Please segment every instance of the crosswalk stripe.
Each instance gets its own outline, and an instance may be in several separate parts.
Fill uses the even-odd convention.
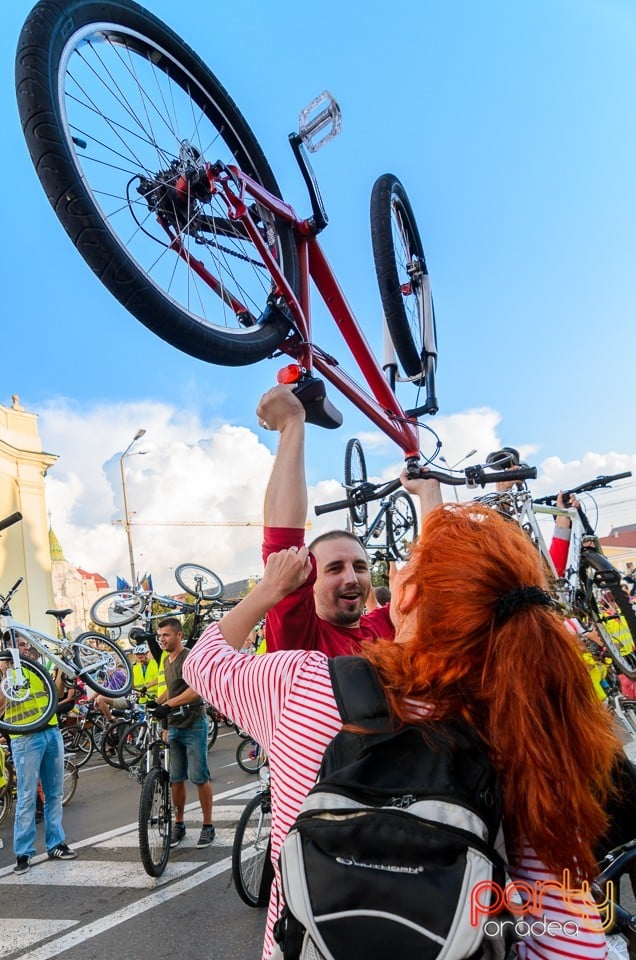
[[[99,849],[133,849],[139,846],[137,831],[111,838],[95,845]],[[236,826],[223,828],[217,826],[213,846],[232,846]],[[196,849],[201,823],[190,826],[186,820],[187,833],[185,839],[179,843],[179,849],[188,848]]]
[[[50,919],[39,920],[29,919],[2,919],[2,936],[0,940],[0,958],[8,956],[17,950],[25,948],[46,938],[59,933],[77,924],[76,920]]]
[[[133,888],[147,888],[152,889],[176,879],[201,867],[201,862],[193,862],[181,861],[169,862],[163,875],[159,878],[152,878],[146,874],[140,861],[119,861],[115,864],[111,861],[95,861],[79,859],[62,865],[60,861],[44,863],[31,868],[26,873],[17,876],[11,875],[0,878],[0,885],[48,885],[62,882],[65,886]]]

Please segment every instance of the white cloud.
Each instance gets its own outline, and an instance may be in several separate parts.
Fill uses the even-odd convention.
[[[40,431],[45,449],[60,456],[47,479],[47,499],[53,527],[70,562],[102,574],[113,584],[116,575],[129,577],[128,549],[124,529],[112,521],[124,517],[119,457],[141,426],[147,431],[125,460],[128,501],[133,523],[132,531],[137,571],[153,573],[155,588],[169,593],[176,589],[172,570],[181,562],[198,562],[213,569],[226,582],[261,572],[260,553],[262,502],[273,459],[272,453],[249,428],[202,420],[195,409],[176,408],[166,403],[124,403],[81,410],[62,400],[40,411]],[[636,470],[636,454],[585,452],[579,460],[564,463],[554,456],[538,463],[534,442],[519,445],[520,456],[539,468],[539,479],[531,484],[537,496],[575,485],[599,475]],[[502,416],[495,410],[478,408],[431,421],[442,440],[444,454],[451,465],[474,447],[478,452],[469,462],[477,462],[502,444],[498,431]],[[595,496],[600,508],[599,535],[608,534],[610,527],[634,521],[634,481],[624,481],[612,491]],[[346,511],[315,517],[312,505],[343,498],[342,477],[326,477],[310,489],[309,540],[323,531],[346,526]],[[386,457],[374,479],[387,480],[400,474],[401,458],[388,446]],[[364,443],[376,462],[385,444],[369,444],[370,433]],[[143,525],[143,521],[172,521],[173,525]],[[593,502],[588,510],[593,521],[597,520]],[[446,500],[455,495],[446,487]],[[423,434],[422,445],[431,449]],[[228,525],[207,526],[211,522]]]

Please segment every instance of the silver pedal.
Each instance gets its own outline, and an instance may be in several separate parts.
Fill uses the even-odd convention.
[[[325,90],[299,113],[299,129],[298,134],[309,152],[315,153],[328,142],[340,133],[342,125],[342,115],[339,105],[331,93]],[[326,133],[319,139],[315,138],[326,129]]]

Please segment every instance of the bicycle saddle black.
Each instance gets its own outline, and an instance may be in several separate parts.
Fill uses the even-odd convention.
[[[327,397],[324,382],[312,376],[307,376],[301,379],[293,391],[305,408],[305,420],[309,423],[330,429],[334,429],[340,427],[343,421],[343,415]]]

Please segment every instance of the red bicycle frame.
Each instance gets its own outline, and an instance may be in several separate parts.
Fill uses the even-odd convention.
[[[309,220],[300,220],[291,206],[273,195],[256,181],[236,167],[224,167],[220,172],[209,165],[206,170],[212,193],[223,196],[228,209],[228,218],[240,222],[266,265],[274,283],[274,296],[282,298],[293,320],[295,329],[280,346],[280,350],[294,359],[304,371],[317,370],[404,451],[405,458],[419,458],[419,438],[416,420],[406,415],[372,351],[316,238]],[[245,192],[293,229],[300,271],[300,288],[297,298],[252,217],[244,201]],[[370,391],[366,391],[341,368],[337,360],[312,343],[311,336],[310,277],[348,346]],[[238,315],[247,309],[227,293],[219,282],[202,263],[191,258],[179,239],[169,231],[173,248],[189,265]]]

